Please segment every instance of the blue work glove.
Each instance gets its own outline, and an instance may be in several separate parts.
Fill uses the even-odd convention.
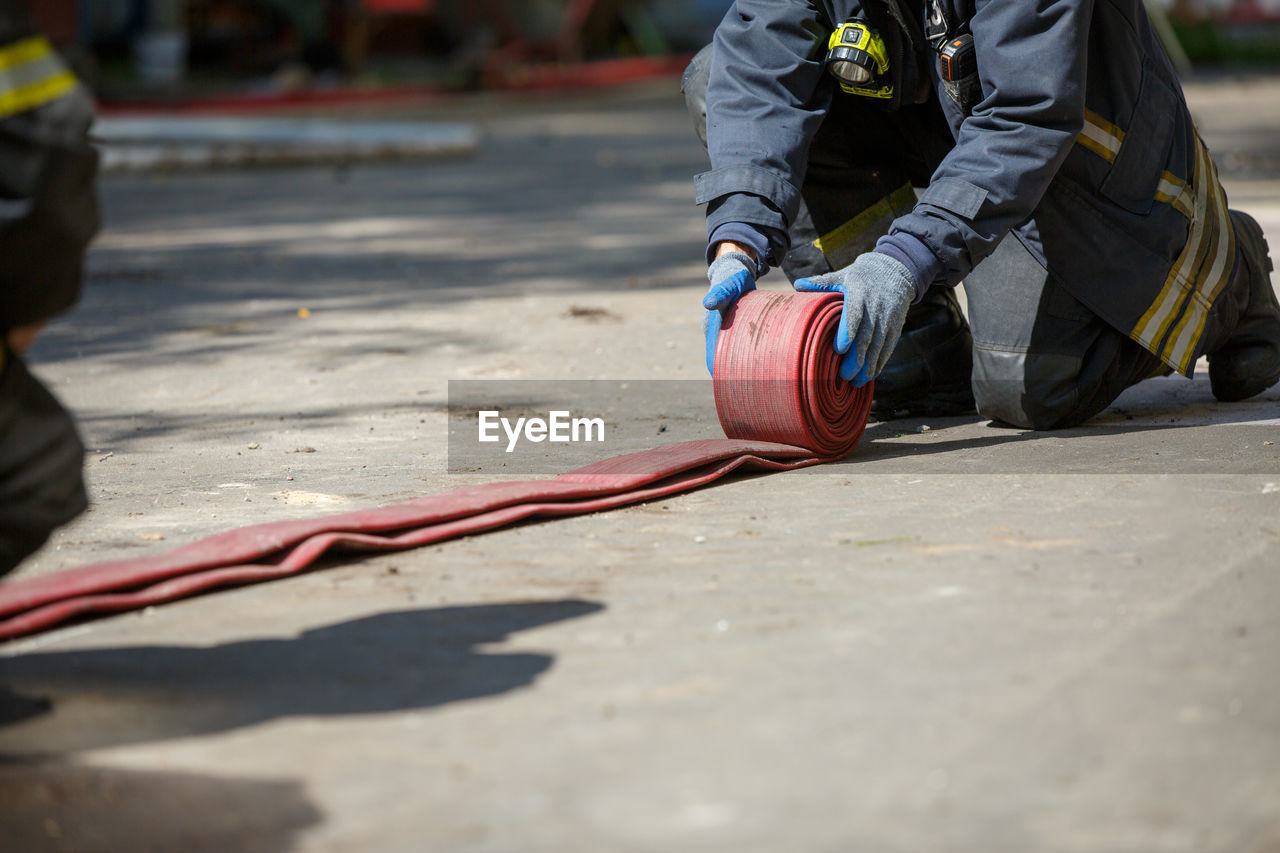
[[[714,362],[718,337],[724,317],[734,302],[744,294],[756,288],[755,276],[756,264],[746,253],[734,251],[715,259],[709,266],[707,275],[711,286],[702,303],[705,310],[703,325],[705,341],[705,355],[708,372],[714,375]]]
[[[793,286],[800,292],[840,292],[845,296],[841,320],[835,341],[835,350],[843,356],[839,371],[840,377],[860,387],[878,375],[888,361],[901,334],[908,309],[916,295],[914,276],[902,263],[884,254],[871,252],[860,255],[850,266],[817,277],[798,279]]]

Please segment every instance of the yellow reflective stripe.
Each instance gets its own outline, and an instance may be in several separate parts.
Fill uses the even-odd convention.
[[[1097,126],[1086,124],[1077,138],[1077,142],[1110,162],[1114,162],[1119,151],[1120,141],[1115,137],[1105,134]]]
[[[1202,255],[1202,245],[1205,234],[1205,214],[1208,204],[1204,165],[1205,153],[1201,144],[1197,146],[1192,185],[1195,189],[1195,199],[1192,209],[1191,228],[1182,252],[1171,267],[1162,290],[1135,326],[1129,336],[1149,350],[1155,352],[1155,346],[1162,338],[1184,300],[1196,259]],[[1175,364],[1168,365],[1176,368]]]
[[[1118,127],[1104,118],[1098,113],[1090,109],[1085,108],[1085,118],[1086,124],[1091,124],[1103,134],[1112,137],[1117,140],[1117,149],[1119,143],[1122,143],[1125,137],[1125,132]]]
[[[0,93],[22,89],[28,86],[41,83],[66,72],[67,68],[55,54],[47,54],[28,62],[0,69]]]
[[[42,37],[31,37],[0,50],[0,117],[35,108],[63,96],[76,87],[78,81],[57,55],[48,41]]]
[[[1197,133],[1194,170],[1190,186],[1168,171],[1162,172],[1154,197],[1155,201],[1169,204],[1189,220],[1191,226],[1185,246],[1171,268],[1160,292],[1130,333],[1131,338],[1159,356],[1166,365],[1184,373],[1189,370],[1211,306],[1229,280],[1235,255],[1235,239],[1227,211],[1226,200],[1213,162]],[[1085,124],[1076,141],[1113,164],[1126,136],[1123,132],[1090,110],[1086,110]]]
[[[1224,196],[1211,159],[1206,150],[1203,155],[1206,168],[1205,176],[1209,182],[1209,204],[1204,212],[1205,228],[1209,243],[1197,259],[1195,278],[1184,314],[1172,331],[1161,355],[1167,364],[1183,372],[1187,370],[1204,325],[1209,307],[1225,285],[1231,271],[1229,265],[1234,259],[1234,238]]]
[[[1087,135],[1083,130],[1077,139],[1077,143],[1092,151],[1109,162],[1113,162],[1116,154],[1106,146]]]
[[[1189,220],[1192,218],[1192,214],[1194,201],[1193,194],[1188,186],[1170,172],[1165,170],[1158,185],[1155,200],[1159,202],[1171,204],[1174,208]]]
[[[53,49],[48,40],[39,36],[22,40],[0,50],[0,71],[39,59],[53,54]]]
[[[25,87],[0,93],[0,117],[11,115],[38,107],[57,99],[74,89],[79,81],[70,71],[64,71],[58,75]]]
[[[1235,256],[1235,239],[1227,210],[1226,199],[1213,163],[1202,141],[1197,136],[1195,169],[1193,181],[1195,199],[1187,243],[1172,267],[1160,293],[1130,334],[1133,339],[1158,355],[1167,366],[1184,373],[1189,370],[1211,306],[1229,281]],[[1155,348],[1163,340],[1163,347]]]
[[[863,233],[872,225],[887,216],[892,216],[898,208],[914,207],[916,199],[912,184],[906,183],[891,194],[828,233],[813,241],[813,246],[825,254],[833,254]]]
[[[1184,373],[1191,367],[1192,359],[1203,332],[1209,310],[1230,279],[1235,257],[1235,239],[1227,207],[1225,195],[1217,176],[1216,169],[1203,144],[1197,139],[1198,154],[1202,150],[1207,167],[1205,176],[1210,185],[1210,204],[1206,212],[1207,230],[1210,236],[1210,244],[1201,262],[1189,309],[1172,332],[1162,356],[1166,363]]]
[[[1124,139],[1124,132],[1091,110],[1085,110],[1085,125],[1077,138],[1077,142],[1110,162],[1114,162]]]
[[[1091,110],[1085,110],[1085,124],[1077,139],[1078,143],[1113,164],[1126,137],[1124,132]],[[1154,197],[1156,201],[1170,204],[1190,220],[1193,203],[1192,193],[1185,182],[1166,170],[1162,175]]]

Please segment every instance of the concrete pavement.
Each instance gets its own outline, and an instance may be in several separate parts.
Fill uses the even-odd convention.
[[[1086,427],[1044,435],[994,429],[974,417],[874,424],[852,458],[820,469],[756,478],[616,512],[507,530],[398,555],[335,561],[305,576],[94,622],[0,648],[0,682],[19,721],[1,728],[0,824],[21,850],[858,850],[1273,851],[1280,843],[1280,397],[1278,388],[1247,404],[1217,405],[1202,375],[1144,383]],[[702,226],[689,181],[703,161],[673,83],[569,100],[481,101],[432,118],[476,121],[486,129],[481,155],[469,162],[114,179],[104,182],[108,226],[92,254],[85,297],[33,350],[37,370],[81,418],[95,507],[22,568],[21,576],[167,547],[235,525],[390,503],[502,476],[501,471],[446,472],[447,379],[701,379]],[[1280,86],[1190,85],[1200,124],[1221,162],[1267,162]],[[1280,176],[1225,168],[1233,204],[1254,214],[1280,247]],[[654,441],[717,436],[715,421],[693,414]]]

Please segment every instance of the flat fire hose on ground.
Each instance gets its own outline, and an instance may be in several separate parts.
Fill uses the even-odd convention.
[[[782,471],[837,460],[854,450],[871,412],[872,383],[858,389],[838,379],[833,341],[843,306],[840,294],[793,294],[755,290],[738,301],[723,324],[716,352],[714,390],[717,413],[727,438],[680,443],[604,460],[549,480],[497,483],[465,488],[396,505],[315,519],[266,523],[218,534],[157,555],[95,564],[0,585],[0,641],[49,629],[72,618],[137,609],[218,588],[251,583],[301,573],[330,549],[377,552],[421,546],[530,519],[585,514],[692,490],[739,470]]]

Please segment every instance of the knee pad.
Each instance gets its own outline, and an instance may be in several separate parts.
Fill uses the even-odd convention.
[[[1078,381],[1083,361],[1075,356],[1048,354],[1032,354],[994,349],[975,342],[973,353],[973,390],[977,411],[984,417],[1024,429],[1045,430],[1062,428],[1073,425],[1084,419],[1076,416],[1080,406]]]

